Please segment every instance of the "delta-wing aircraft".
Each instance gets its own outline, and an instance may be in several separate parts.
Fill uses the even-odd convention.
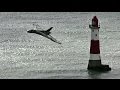
[[[38,34],[47,38],[53,41],[54,42],[59,43],[57,44],[61,44],[62,43],[58,41],[49,34],[51,34],[50,30],[51,31],[53,27],[51,27],[47,30],[44,30],[41,28],[40,27],[38,24],[32,24],[37,27],[35,28],[37,29],[33,29],[26,32],[31,33],[33,33]]]

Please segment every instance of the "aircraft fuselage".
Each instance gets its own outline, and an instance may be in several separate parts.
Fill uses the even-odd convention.
[[[34,30],[30,30],[26,32],[31,33],[35,33],[41,35],[46,34],[44,35],[48,35],[52,32],[44,31],[40,31]]]

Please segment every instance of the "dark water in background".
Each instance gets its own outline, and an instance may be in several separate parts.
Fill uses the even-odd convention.
[[[14,78],[21,79],[37,78],[62,79],[107,79],[105,78],[112,79],[116,78],[119,79],[120,77],[120,24],[120,13],[118,12],[0,12],[0,77],[1,79],[5,78],[7,79],[9,78],[16,79]],[[87,67],[89,58],[90,36],[91,31],[90,31],[89,27],[88,27],[91,22],[91,20],[94,15],[98,15],[97,16],[100,21],[100,43],[102,64],[109,64],[112,69],[110,72],[103,73],[95,72],[91,72],[87,71]],[[57,39],[58,40],[62,42],[62,45],[57,44],[39,35],[33,34],[28,34],[26,31],[33,28],[33,23],[36,23],[40,25],[42,29],[47,29],[52,26],[53,28],[51,35]]]

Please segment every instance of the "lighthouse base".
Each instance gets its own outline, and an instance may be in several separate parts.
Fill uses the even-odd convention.
[[[101,64],[101,60],[89,60],[88,69],[87,67],[88,70],[101,71],[110,71],[112,69],[108,66],[110,65],[103,65]]]

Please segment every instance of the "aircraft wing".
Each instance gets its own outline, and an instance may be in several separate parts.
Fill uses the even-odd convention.
[[[62,43],[58,41],[50,35],[49,35],[46,37],[54,42],[59,43],[57,44],[62,44]]]
[[[57,44],[61,44],[62,43],[58,41],[50,35],[45,35],[44,33],[40,33],[43,34],[41,35],[53,41],[54,42],[59,43]]]
[[[42,31],[43,29],[37,24],[33,24],[33,26],[37,27],[35,29]]]
[[[36,33],[40,35],[41,35],[53,41],[54,42],[59,43],[57,44],[62,44],[62,43],[58,41],[50,35],[47,35],[41,32]]]

